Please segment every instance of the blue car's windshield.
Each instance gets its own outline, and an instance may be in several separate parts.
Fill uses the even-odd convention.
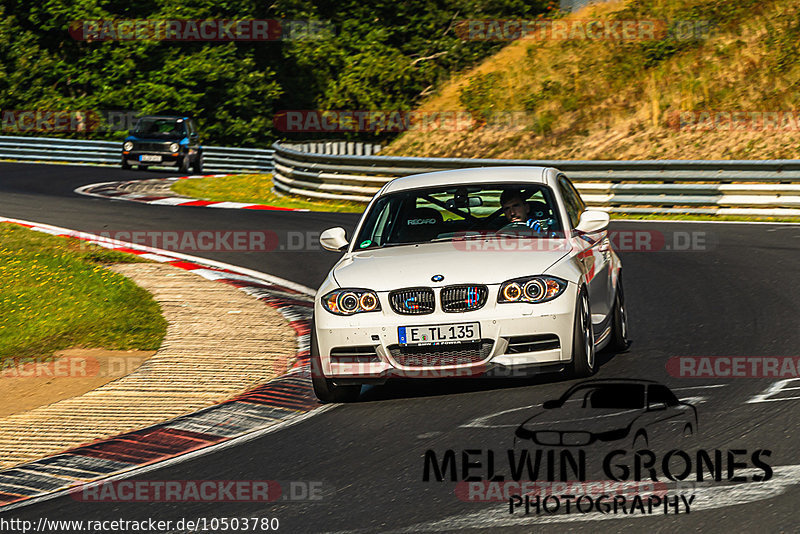
[[[143,137],[160,137],[181,138],[186,135],[185,121],[183,119],[169,118],[164,118],[146,117],[139,120],[132,134]]]
[[[562,227],[552,192],[548,187],[541,185],[516,184],[512,185],[487,183],[482,185],[454,186],[410,190],[384,195],[372,205],[356,238],[354,251],[379,247],[501,235],[509,235],[515,237],[563,237]],[[504,211],[503,206],[516,202],[520,217],[511,217]]]

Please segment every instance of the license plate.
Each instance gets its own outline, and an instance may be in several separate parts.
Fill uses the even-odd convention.
[[[162,160],[162,156],[158,155],[140,155],[139,159],[140,159],[141,162],[161,162]]]
[[[404,345],[445,343],[463,342],[480,340],[480,323],[476,322],[470,323],[418,326],[410,327],[398,327],[398,336],[399,344]]]

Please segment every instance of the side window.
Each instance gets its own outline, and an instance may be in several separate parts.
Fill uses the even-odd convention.
[[[675,406],[680,403],[673,393],[666,387],[662,385],[651,385],[648,392],[649,396],[648,403],[658,403],[662,402],[667,406]]]
[[[367,248],[371,246],[381,246],[385,244],[396,223],[401,207],[401,202],[398,198],[384,197],[376,202],[365,221],[355,246],[356,250]]]
[[[585,209],[585,204],[580,197],[577,191],[568,179],[563,175],[559,175],[558,182],[560,191],[565,203],[568,216],[573,228],[577,226],[581,215]]]

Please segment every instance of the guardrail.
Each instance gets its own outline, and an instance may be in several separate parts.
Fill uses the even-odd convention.
[[[120,165],[122,141],[98,141],[52,138],[8,136],[0,136],[0,159],[9,159],[27,161],[63,162]],[[273,150],[225,147],[203,146],[205,170],[224,172],[272,172],[272,158]]]
[[[564,171],[575,183],[588,205],[613,212],[632,213],[675,213],[764,216],[800,216],[800,160],[659,160],[637,161],[563,161],[401,157],[314,152],[314,143],[275,143],[273,179],[276,189],[280,192],[314,198],[337,199],[366,202],[387,182],[398,177],[425,172],[472,167],[515,166],[552,166]]]

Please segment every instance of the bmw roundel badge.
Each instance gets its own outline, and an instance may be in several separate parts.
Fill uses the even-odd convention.
[[[435,274],[437,275],[432,276],[431,280],[434,282],[439,282],[443,280],[444,280],[444,276],[440,274]]]

